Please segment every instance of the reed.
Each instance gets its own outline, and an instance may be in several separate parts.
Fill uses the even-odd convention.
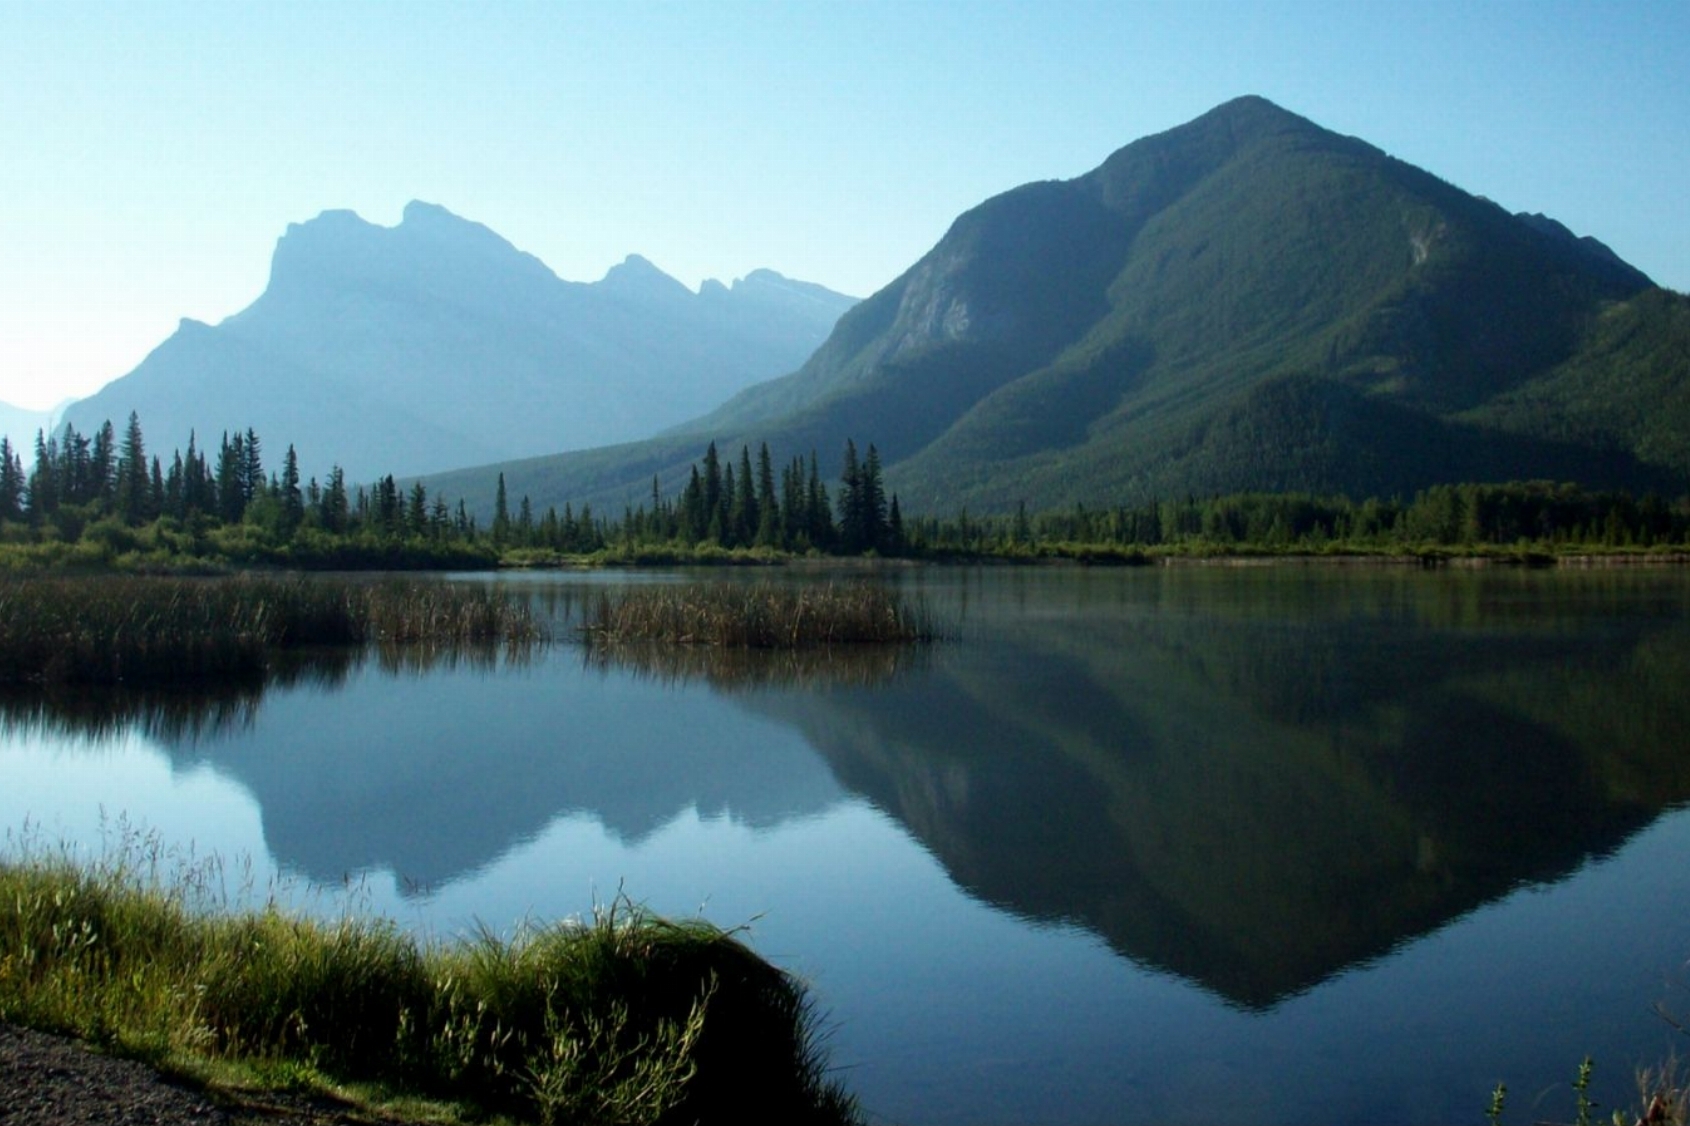
[[[723,582],[631,587],[602,593],[588,608],[582,631],[589,644],[654,642],[734,648],[789,649],[818,646],[923,642],[938,639],[939,630],[922,602],[906,600],[898,591],[873,583],[776,584]]]
[[[622,900],[584,921],[529,926],[507,940],[486,932],[456,943],[418,944],[389,921],[355,916],[321,922],[271,906],[245,912],[214,909],[220,879],[200,866],[188,870],[132,859],[89,867],[41,857],[0,864],[0,1018],[86,1037],[122,1052],[191,1071],[196,1060],[328,1081],[379,1083],[389,1092],[447,1100],[472,1119],[501,1114],[545,1122],[640,1123],[738,1122],[753,1118],[805,1123],[857,1121],[852,1100],[825,1077],[809,1002],[800,984],[756,955],[734,935],[703,923],[660,920]]]
[[[371,583],[347,579],[238,577],[189,579],[105,576],[0,580],[0,684],[156,684],[263,678],[275,650],[311,646],[344,646],[371,643],[528,643],[541,639],[541,630],[525,607],[487,589],[428,581]]]

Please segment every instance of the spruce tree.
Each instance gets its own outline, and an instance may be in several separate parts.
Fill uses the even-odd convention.
[[[14,451],[8,437],[0,436],[0,521],[19,521],[23,515],[23,501],[25,486],[21,462]]]
[[[861,553],[868,545],[863,509],[861,473],[853,440],[847,439],[844,455],[839,491],[836,498],[838,517],[838,547],[845,554]]]
[[[131,411],[122,445],[117,458],[115,496],[117,513],[124,522],[132,526],[144,522],[148,517],[147,493],[149,485],[148,471],[142,432],[137,412]]]
[[[887,523],[887,503],[883,484],[880,458],[875,445],[870,443],[860,472],[858,504],[866,549],[882,550],[888,538]]]
[[[507,492],[504,474],[502,472],[498,474],[492,535],[495,545],[502,547],[510,537],[510,517],[508,507]]]
[[[57,467],[57,451],[53,440],[46,438],[44,432],[38,430],[35,449],[35,467],[29,481],[29,505],[31,520],[36,523],[57,511],[60,496]]]
[[[300,477],[296,452],[294,447],[290,442],[285,455],[279,490],[282,509],[282,532],[289,537],[304,521],[305,501],[299,485]]]

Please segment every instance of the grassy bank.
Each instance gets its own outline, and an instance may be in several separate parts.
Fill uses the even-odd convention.
[[[729,934],[701,922],[669,923],[622,902],[587,922],[530,927],[507,941],[488,934],[454,944],[419,944],[386,921],[353,916],[323,923],[273,908],[237,913],[211,909],[205,868],[161,880],[152,865],[131,861],[88,869],[58,859],[0,863],[0,1019],[75,1035],[187,1074],[242,1072],[246,1082],[371,1083],[389,1099],[424,1096],[466,1120],[502,1115],[549,1123],[709,1123],[761,1117],[787,1122],[843,1123],[857,1120],[851,1100],[825,1077],[803,988]]]
[[[312,646],[361,645],[374,642],[441,643],[532,642],[540,639],[540,629],[525,607],[487,589],[428,581],[371,583],[345,579],[255,577],[185,579],[104,576],[0,580],[0,685],[68,683],[114,684],[183,683],[260,677],[275,650]]]
[[[728,648],[783,649],[851,644],[920,642],[937,639],[938,629],[922,604],[905,599],[899,592],[873,583],[825,583],[781,585],[765,583],[702,583],[644,586],[602,593],[588,608],[582,631],[590,645],[642,642],[707,645]]]

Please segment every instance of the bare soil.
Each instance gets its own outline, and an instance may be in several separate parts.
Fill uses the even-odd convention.
[[[0,1023],[0,1126],[274,1126],[395,1126],[393,1120],[372,1116],[347,1103],[320,1095],[214,1092],[178,1082],[141,1063],[105,1055],[77,1040]]]

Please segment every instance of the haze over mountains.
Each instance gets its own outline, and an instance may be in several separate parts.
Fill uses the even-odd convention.
[[[213,449],[222,433],[253,428],[273,461],[293,442],[305,472],[320,474],[337,462],[354,482],[388,473],[411,474],[639,438],[709,410],[748,385],[793,370],[818,346],[853,299],[761,269],[727,287],[712,280],[695,293],[635,255],[594,283],[567,282],[487,228],[427,203],[412,202],[392,229],[367,223],[349,211],[330,211],[289,229],[277,244],[268,289],[250,307],[214,326],[188,320],[133,371],[64,411],[63,419],[85,434],[137,410],[154,451],[186,444],[190,430]]]
[[[1167,132],[1134,142],[1076,180],[1025,184],[960,216],[940,242],[899,278],[843,316],[824,345],[793,374],[747,389],[711,413],[649,441],[436,476],[430,486],[485,507],[501,470],[511,491],[542,506],[572,501],[614,511],[648,497],[654,474],[673,492],[710,439],[729,449],[766,440],[777,460],[816,450],[831,473],[846,438],[875,443],[908,512],[1129,503],[1156,497],[1268,489],[1390,496],[1439,482],[1547,478],[1681,493],[1690,483],[1690,299],[1660,289],[1603,245],[1540,215],[1512,215],[1358,139],[1335,134],[1257,97],[1244,97]]]
[[[14,449],[27,460],[28,452],[33,449],[33,443],[37,432],[53,429],[62,406],[46,411],[28,409],[0,401],[0,435],[9,439]]]

